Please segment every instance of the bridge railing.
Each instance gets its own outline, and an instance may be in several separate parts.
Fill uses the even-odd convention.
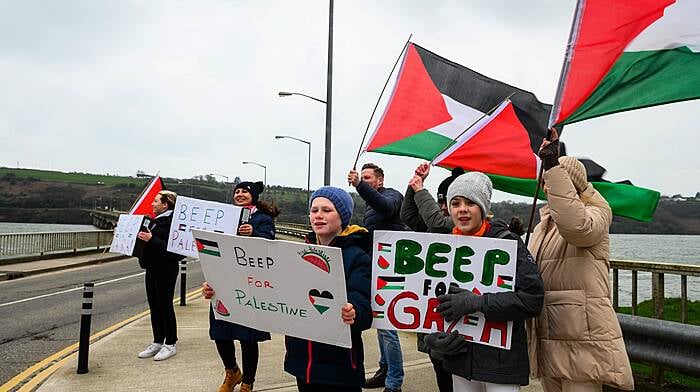
[[[680,275],[680,295],[681,301],[680,318],[682,323],[688,323],[688,276],[700,277],[700,265],[670,263],[641,261],[619,260],[611,260],[612,278],[612,286],[613,284],[612,297],[613,306],[617,311],[619,306],[620,276],[619,270],[631,271],[631,306],[633,315],[637,315],[637,309],[639,294],[638,284],[639,280],[639,272],[644,272],[651,273],[651,294],[654,310],[653,318],[664,319],[665,275]]]
[[[43,255],[48,253],[61,252],[76,251],[92,248],[99,250],[111,244],[113,232],[112,230],[95,230],[93,231],[42,232],[30,233],[6,233],[0,234],[0,257]]]
[[[302,238],[311,231],[310,225],[304,224],[291,223],[281,222],[277,222],[275,226],[276,226],[276,231],[277,233],[291,236],[299,238]]]

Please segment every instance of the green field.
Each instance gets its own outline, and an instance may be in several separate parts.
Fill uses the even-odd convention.
[[[144,184],[148,179],[122,176],[100,175],[74,172],[68,173],[55,171],[15,168],[0,167],[0,177],[10,177],[14,176],[18,179],[34,179],[44,181],[62,182],[69,183],[92,185],[113,185],[134,183],[135,184]]]

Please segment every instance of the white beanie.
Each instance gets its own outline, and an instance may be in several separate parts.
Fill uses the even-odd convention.
[[[453,198],[459,196],[466,198],[477,204],[481,209],[484,220],[490,211],[490,201],[492,194],[492,183],[489,177],[480,172],[468,172],[456,178],[449,187],[447,194],[448,209],[451,209],[450,205]]]

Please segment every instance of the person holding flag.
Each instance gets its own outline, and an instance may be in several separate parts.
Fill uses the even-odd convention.
[[[439,296],[437,309],[448,323],[476,312],[482,312],[488,321],[513,321],[512,347],[508,350],[470,342],[456,332],[433,332],[424,339],[431,356],[441,359],[443,367],[452,374],[454,392],[497,392],[518,391],[521,385],[529,384],[529,370],[527,340],[524,320],[538,316],[542,308],[544,293],[543,283],[533,259],[518,235],[510,231],[503,220],[487,218],[491,205],[492,185],[490,178],[479,172],[468,172],[454,179],[447,192],[448,209],[454,226],[451,234],[513,240],[518,242],[515,287],[513,292],[488,293],[481,295],[452,285],[447,294]]]
[[[530,354],[533,377],[541,378],[545,392],[558,391],[601,391],[603,383],[624,390],[634,390],[634,382],[619,323],[610,300],[609,264],[609,228],[612,222],[612,212],[607,202],[588,181],[585,166],[574,157],[559,157],[559,143],[557,133],[553,130],[552,142],[544,141],[539,153],[544,169],[543,180],[547,203],[540,211],[541,220],[534,230],[529,249],[535,256],[544,281],[546,298],[542,315],[528,324]]]
[[[216,320],[211,306],[209,315],[210,323],[209,336],[215,342],[217,350],[225,368],[225,378],[218,392],[232,392],[236,385],[241,384],[240,392],[252,392],[257,370],[259,355],[258,342],[271,340],[271,333],[222,320]],[[279,215],[279,211],[275,206],[259,200],[260,195],[264,189],[264,183],[254,182],[239,182],[234,188],[233,195],[233,204],[243,208],[241,222],[238,228],[238,235],[264,238],[274,240],[275,236],[274,218]],[[215,293],[215,289],[205,281],[202,286],[203,296],[207,299],[211,299]],[[234,340],[240,341],[242,354],[242,372],[236,360]]]
[[[167,243],[177,194],[171,191],[161,190],[155,196],[151,204],[154,217],[146,231],[139,232],[138,239],[146,242],[142,256],[138,258],[140,266],[146,270],[145,279],[146,294],[150,310],[150,316],[153,335],[153,342],[144,350],[138,354],[138,358],[148,358],[152,357],[157,361],[168,359],[176,354],[177,330],[176,318],[173,305],[173,295],[179,269],[179,261],[185,257],[167,251]]]

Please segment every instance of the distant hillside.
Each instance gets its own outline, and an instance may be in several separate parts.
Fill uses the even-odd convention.
[[[22,169],[0,168],[0,221],[47,223],[91,223],[84,209],[104,208],[127,211],[147,182],[144,178]],[[695,198],[663,197],[657,210],[653,222],[647,223],[615,217],[611,231],[615,233],[685,234],[700,234],[700,200]],[[263,194],[263,200],[273,200],[281,211],[278,222],[306,223],[308,218],[307,194],[305,189],[277,186],[270,186]],[[211,176],[205,176],[200,179],[177,179],[163,178],[166,188],[185,196],[223,202],[230,202],[232,185],[216,182]],[[530,213],[530,204],[507,202],[492,203],[493,215],[508,220],[515,215],[526,224]],[[355,209],[352,223],[362,223],[364,202],[354,193]],[[536,212],[535,223],[539,220]]]

